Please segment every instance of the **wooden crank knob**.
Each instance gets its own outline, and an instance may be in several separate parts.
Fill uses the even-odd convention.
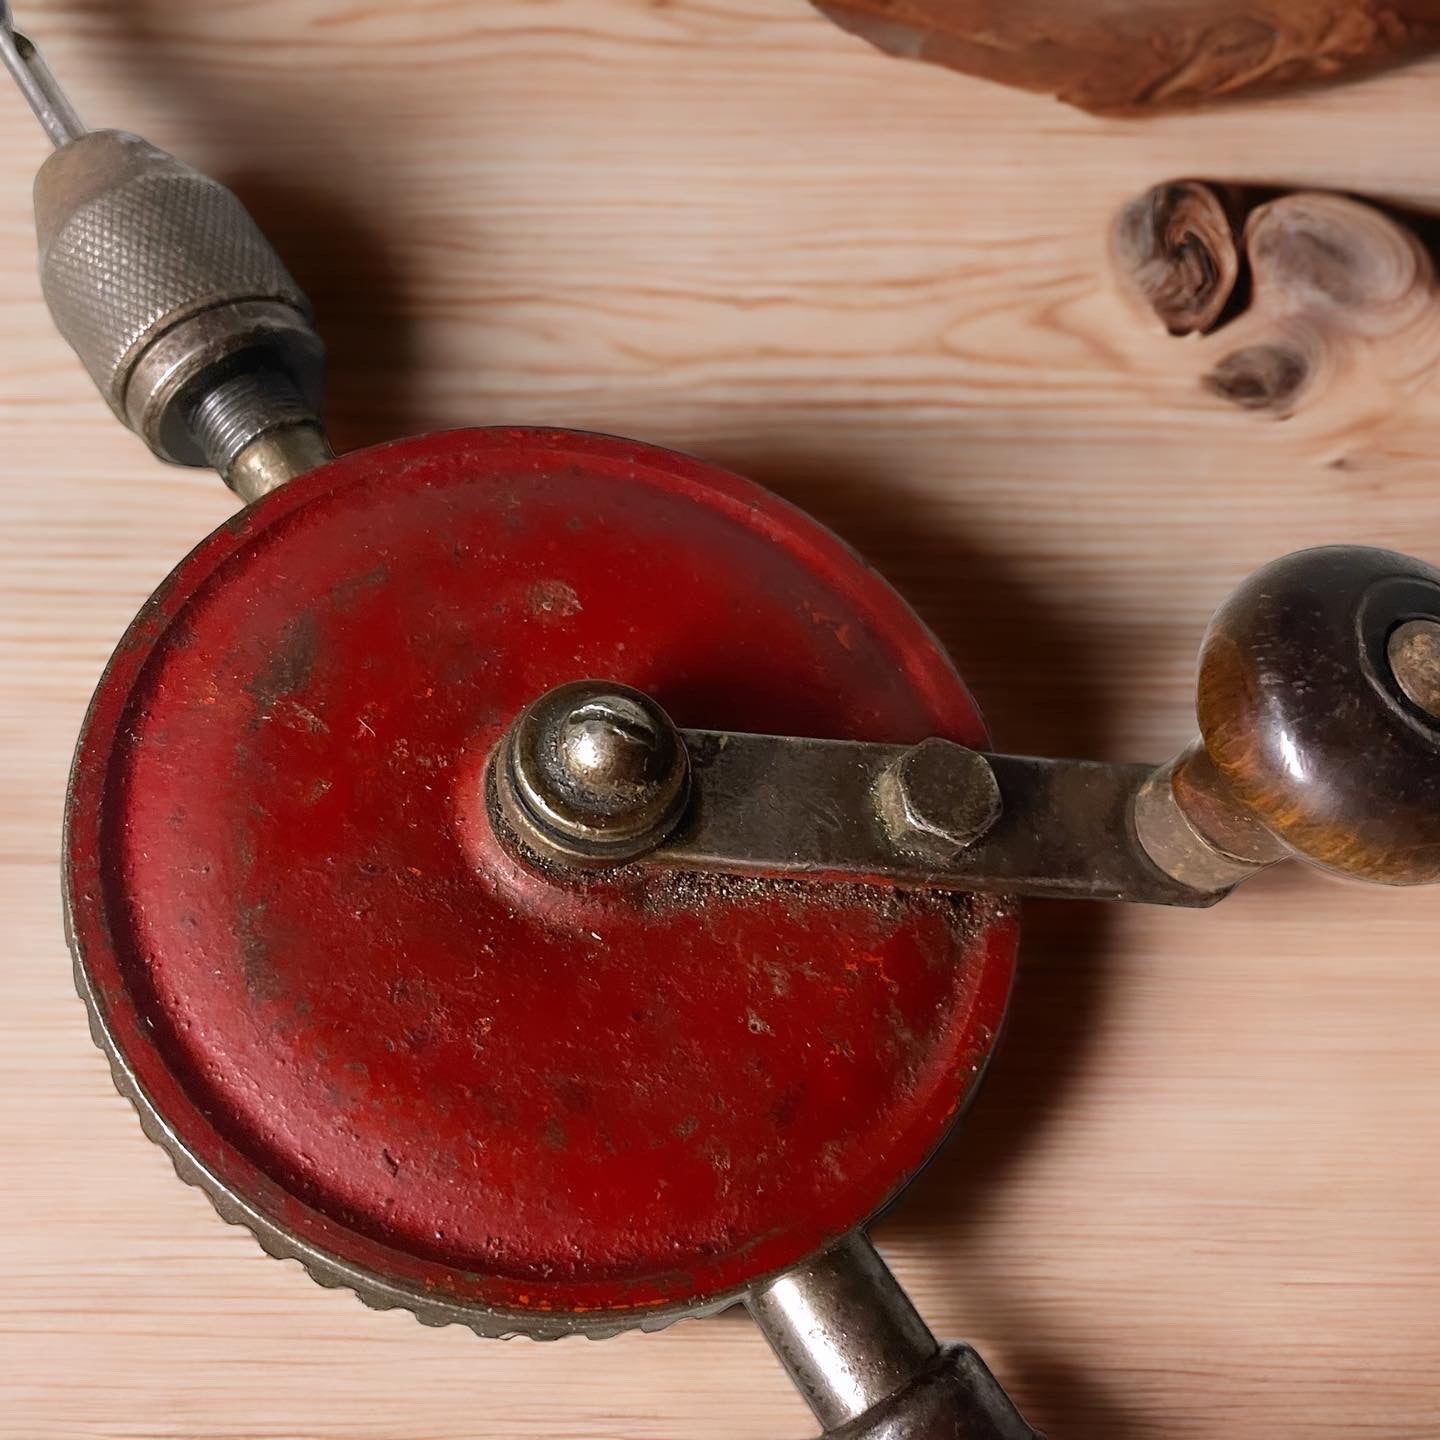
[[[1381,549],[1335,545],[1291,554],[1262,568],[1241,585],[1216,613],[1203,641],[1198,670],[1197,707],[1201,744],[1176,761],[1173,790],[1180,807],[1230,853],[1262,861],[1288,853],[1332,872],[1389,885],[1420,884],[1440,880],[1440,571],[1413,558]]]

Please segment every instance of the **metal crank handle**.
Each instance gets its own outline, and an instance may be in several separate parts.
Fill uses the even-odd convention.
[[[13,28],[8,6],[0,0],[0,54],[56,149],[36,174],[34,196],[41,284],[52,317],[116,415],[162,459],[186,465],[211,465],[247,503],[332,457],[319,420],[324,353],[308,302],[249,213],[230,190],[134,135],[112,130],[87,131],[32,42]]]
[[[939,1344],[866,1236],[857,1233],[815,1259],[750,1292],[746,1306],[824,1430],[825,1440],[1044,1440],[1026,1422],[975,1351],[964,1344]]]
[[[1200,738],[1165,766],[1121,765],[983,754],[939,738],[899,745],[676,729],[654,699],[624,687],[590,681],[558,686],[520,714],[491,766],[492,810],[502,831],[550,863],[587,868],[633,862],[746,875],[1197,906],[1212,904],[1249,876],[1283,859],[1297,858],[1338,874],[1397,886],[1440,880],[1440,571],[1408,557],[1376,549],[1336,546],[1301,552],[1271,563],[1245,582],[1217,612],[1201,646],[1197,689]]]

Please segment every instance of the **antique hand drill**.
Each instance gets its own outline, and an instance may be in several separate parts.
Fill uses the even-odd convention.
[[[76,751],[64,839],[65,907],[78,987],[117,1084],[181,1173],[274,1254],[298,1258],[318,1281],[487,1336],[600,1336],[745,1304],[829,1435],[860,1440],[1018,1439],[1034,1434],[971,1348],[937,1343],[863,1233],[940,1144],[976,1087],[1004,1016],[1017,950],[1017,895],[1209,905],[1255,871],[1290,857],[1381,884],[1427,883],[1440,876],[1440,571],[1388,551],[1338,547],[1295,554],[1261,570],[1219,610],[1199,657],[1199,739],[1160,768],[995,755],[952,663],[892,589],[817,523],[750,483],[680,454],[589,433],[493,428],[420,436],[332,459],[318,419],[322,352],[304,297],[234,194],[132,135],[84,129],[31,44],[0,16],[0,50],[56,147],[35,182],[41,277],[50,310],[115,412],[164,460],[214,467],[249,507],[198,544],[141,609],[102,676]]]

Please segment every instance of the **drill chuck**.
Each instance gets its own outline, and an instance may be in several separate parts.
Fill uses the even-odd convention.
[[[138,137],[116,131],[92,131],[54,151],[36,176],[35,205],[42,289],[58,328],[79,355],[111,409],[162,458],[185,465],[217,464],[223,475],[248,442],[278,428],[307,427],[317,432],[324,353],[305,297],[249,213],[230,190]],[[210,416],[201,414],[206,397],[245,373],[283,377],[284,406],[251,406],[252,434],[238,436],[231,426],[220,458],[208,438]]]

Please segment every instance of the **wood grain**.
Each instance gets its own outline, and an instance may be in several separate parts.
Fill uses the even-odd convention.
[[[334,351],[333,426],[342,446],[441,425],[518,420],[594,427],[686,447],[744,470],[817,512],[889,572],[950,643],[1007,748],[1157,760],[1191,735],[1191,664],[1207,614],[1242,574],[1291,547],[1348,539],[1440,557],[1439,414],[1423,399],[1358,448],[1332,436],[1323,455],[1284,424],[1262,425],[1202,393],[1182,342],[1143,328],[1107,287],[1109,219],[1128,197],[1175,173],[1370,191],[1407,204],[1440,206],[1433,147],[1415,142],[1440,122],[1440,64],[1297,100],[1130,126],[931,69],[896,66],[793,0],[433,0],[407,5],[281,0],[33,0],[25,17],[90,119],[130,126],[239,185],[315,295]],[[878,1235],[938,1331],[972,1339],[1054,1440],[1418,1437],[1440,1430],[1440,1044],[1439,896],[1354,888],[1301,872],[1269,874],[1206,915],[1035,906],[1009,1043],[963,1133]],[[0,971],[0,1267],[0,1435],[10,1440],[774,1440],[812,1429],[748,1321],[734,1316],[601,1344],[495,1345],[371,1312],[268,1259],[177,1181],[111,1088],[70,987],[55,878],[60,805],[71,742],[108,646],[167,567],[232,507],[217,481],[160,466],[114,424],[43,312],[29,250],[28,188],[42,142],[15,98],[0,97],[0,657],[5,779],[0,844],[7,955]]]

